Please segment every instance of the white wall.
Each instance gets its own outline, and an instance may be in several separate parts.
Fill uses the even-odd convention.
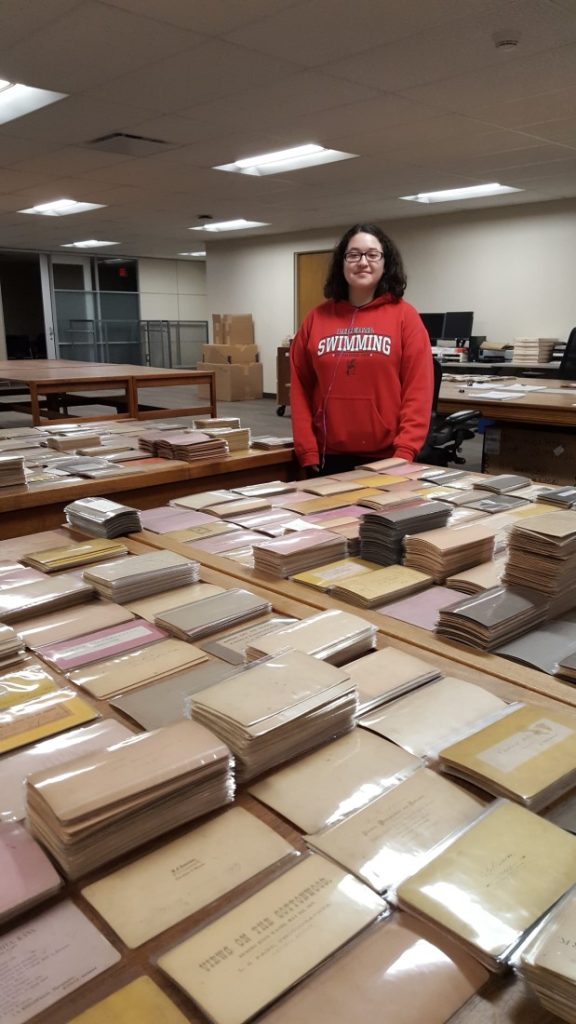
[[[490,340],[510,340],[519,336],[566,337],[576,322],[576,303],[574,297],[574,268],[576,264],[576,202],[569,200],[455,214],[434,215],[390,222],[383,226],[400,247],[408,274],[407,299],[423,312],[472,309],[475,313],[474,334],[487,335]],[[331,248],[342,232],[338,227],[327,231],[212,244],[208,246],[207,277],[207,305],[210,313],[253,313],[257,342],[264,367],[264,390],[275,393],[275,357],[277,345],[294,330],[294,253]]]
[[[206,293],[206,269],[204,261],[190,261],[144,258],[138,260],[139,272],[140,310],[141,318],[145,320],[208,320]]]

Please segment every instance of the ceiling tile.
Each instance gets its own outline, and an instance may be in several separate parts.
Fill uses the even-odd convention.
[[[188,0],[162,0],[162,4],[158,5],[158,0],[106,0],[111,5],[136,14],[141,14],[183,28],[210,35],[217,35],[247,25],[260,18],[290,8],[302,6],[302,0],[233,0],[210,0],[206,3],[192,3]]]
[[[46,27],[53,21],[69,13],[75,8],[83,6],[79,0],[2,0],[0,7],[0,49],[5,50],[14,46],[22,40],[26,39],[32,34]],[[0,71],[3,64],[0,59]]]

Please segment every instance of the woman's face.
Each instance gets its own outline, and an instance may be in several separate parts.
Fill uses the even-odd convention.
[[[370,290],[374,292],[384,272],[384,262],[382,246],[376,237],[368,233],[360,232],[351,237],[346,248],[346,254],[362,254],[362,258],[355,262],[350,262],[344,258],[343,269],[344,276],[350,288],[355,289]],[[372,257],[379,253],[378,259],[368,259],[367,253]]]

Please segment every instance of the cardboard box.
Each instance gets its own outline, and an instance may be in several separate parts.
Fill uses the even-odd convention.
[[[201,369],[215,372],[216,401],[236,401],[257,399],[262,397],[263,387],[263,367],[261,363],[241,364],[229,364],[207,363],[202,362]]]
[[[212,314],[213,332],[213,345],[254,345],[254,328],[252,314]]]
[[[510,472],[525,475],[538,482],[576,485],[576,434],[565,429],[550,427],[533,427],[502,423],[498,426],[487,427],[484,437],[483,456],[483,471],[492,474]]]
[[[231,344],[229,345],[219,344],[217,345],[204,345],[202,351],[204,362],[223,364],[227,363],[234,364],[248,364],[258,362],[258,350],[256,345],[241,345]]]

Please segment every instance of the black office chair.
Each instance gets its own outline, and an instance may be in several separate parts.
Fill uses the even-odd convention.
[[[479,411],[465,410],[453,413],[445,417],[440,416],[437,411],[437,407],[443,372],[443,367],[439,360],[433,357],[434,371],[434,391],[432,412],[430,428],[426,442],[416,458],[417,462],[425,462],[433,465],[446,466],[450,463],[464,464],[466,460],[462,457],[460,453],[463,442],[474,438],[480,417]]]
[[[559,379],[572,380],[576,380],[576,327],[571,330],[565,349],[563,354],[558,373]]]

